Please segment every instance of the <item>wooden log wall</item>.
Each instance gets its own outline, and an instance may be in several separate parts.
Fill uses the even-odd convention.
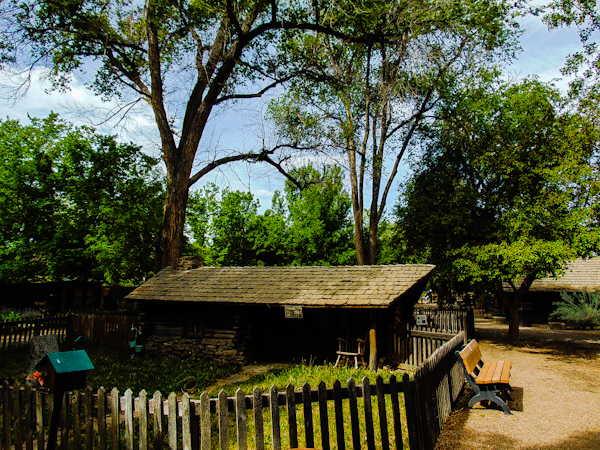
[[[269,447],[278,450],[283,448],[316,447],[326,450],[333,448],[359,450],[366,444],[367,449],[399,450],[405,447],[407,424],[402,422],[404,400],[401,395],[405,387],[393,377],[385,384],[380,376],[373,385],[365,376],[360,386],[351,378],[345,387],[338,380],[328,389],[322,381],[316,390],[305,384],[299,391],[290,385],[281,392],[273,385],[267,394],[256,387],[250,396],[239,390],[231,398],[222,390],[217,398],[210,398],[205,391],[199,399],[190,399],[187,394],[179,395],[172,393],[165,397],[158,391],[152,397],[142,390],[135,399],[130,389],[122,395],[115,389],[108,393],[102,388],[95,393],[89,388],[82,392],[68,392],[64,397],[58,449],[94,449],[104,450],[163,449],[206,450],[214,448],[229,450],[231,445],[241,450],[252,448],[259,450]],[[0,448],[17,450],[42,448],[52,411],[52,396],[15,384],[11,386],[6,383],[0,387]]]

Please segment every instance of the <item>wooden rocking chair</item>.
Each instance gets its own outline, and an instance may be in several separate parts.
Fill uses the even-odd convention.
[[[366,368],[366,364],[364,358],[366,347],[366,339],[357,338],[356,341],[357,345],[355,351],[349,347],[349,340],[342,338],[338,338],[338,351],[335,353],[338,355],[334,368],[338,368],[337,367],[342,359],[344,362],[344,366],[345,368],[353,357],[356,369],[358,368],[359,360],[361,361],[361,365]]]

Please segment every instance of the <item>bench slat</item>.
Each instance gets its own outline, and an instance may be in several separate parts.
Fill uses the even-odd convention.
[[[510,361],[494,361],[485,363],[480,373],[475,380],[476,384],[488,384],[501,383],[508,384],[510,375],[511,363]]]
[[[498,363],[497,361],[493,361],[486,364],[490,364],[484,379],[482,380],[484,385],[485,384],[492,384],[494,379],[494,376]]]
[[[500,378],[500,382],[506,384],[510,383],[509,382],[511,367],[511,362],[509,361],[505,361],[504,367]]]
[[[469,374],[473,373],[482,357],[480,349],[476,340],[472,340],[469,344],[468,343],[462,351],[461,349],[460,355],[464,362],[466,367]]]

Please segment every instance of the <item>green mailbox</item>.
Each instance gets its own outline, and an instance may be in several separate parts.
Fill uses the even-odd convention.
[[[50,393],[60,393],[73,390],[85,388],[87,372],[95,368],[85,350],[75,351],[48,353],[36,366],[36,370],[44,375],[44,387],[49,389]]]

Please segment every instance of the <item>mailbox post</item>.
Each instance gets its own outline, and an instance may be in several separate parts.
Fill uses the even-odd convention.
[[[47,387],[50,393],[54,395],[54,406],[50,426],[47,446],[47,450],[54,450],[56,446],[58,427],[61,412],[63,395],[67,391],[85,388],[87,372],[95,368],[85,350],[79,350],[77,351],[48,353],[35,367],[39,372],[45,374],[44,381],[44,387]]]

